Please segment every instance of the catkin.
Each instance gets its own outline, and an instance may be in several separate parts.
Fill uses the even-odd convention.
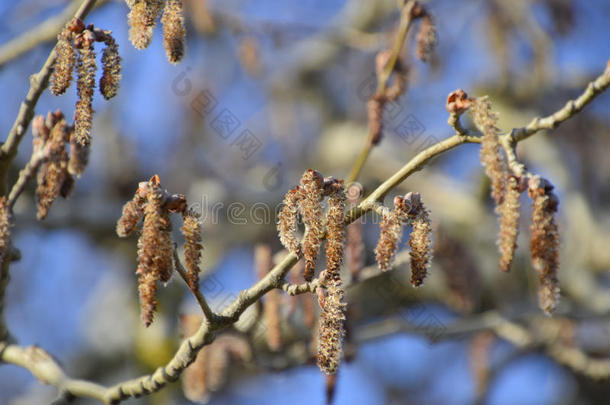
[[[132,200],[129,201],[124,205],[121,216],[117,222],[116,232],[119,237],[126,237],[134,231],[139,221],[143,218],[144,214],[143,208],[146,201],[146,196],[148,193],[148,182],[142,182],[136,192]]]
[[[129,38],[133,45],[138,49],[143,49],[147,48],[152,40],[155,25],[164,3],[162,0],[140,0],[132,4],[131,9],[128,15],[129,33]]]
[[[88,163],[90,151],[90,144],[81,144],[75,140],[74,131],[72,128],[72,133],[70,137],[69,159],[68,166],[68,171],[71,175],[75,175],[79,177],[83,174],[86,167]]]
[[[201,243],[202,239],[201,234],[201,221],[198,215],[191,211],[186,211],[183,215],[183,225],[181,229],[186,241],[184,249],[185,260],[185,264],[187,271],[187,277],[189,286],[193,292],[199,289],[199,277],[201,254],[203,247]]]
[[[87,41],[82,49],[79,49],[77,65],[77,74],[78,72],[77,87],[78,98],[74,117],[75,125],[75,140],[81,145],[88,145],[91,141],[90,133],[92,124],[93,113],[92,102],[95,84],[95,73],[97,68],[94,49],[91,44],[87,45]]]
[[[487,97],[481,97],[474,100],[470,109],[475,124],[479,130],[483,133],[480,154],[480,159],[491,182],[491,194],[497,206],[501,204],[503,199],[506,186],[507,170],[507,166],[501,151],[501,147],[498,136],[498,130],[496,126],[497,120],[496,114],[491,111],[491,105]]]
[[[326,247],[327,267],[327,271],[332,274],[338,271],[343,261],[345,245],[345,227],[344,223],[345,217],[345,199],[346,201],[345,189],[342,181],[337,181],[331,180],[328,187],[329,198],[328,203],[329,207],[327,215],[327,223],[326,227],[327,231]]]
[[[173,248],[169,228],[169,213],[163,209],[163,197],[158,176],[154,176],[149,182],[149,188],[144,209],[144,221],[140,238],[138,242],[138,268],[141,311],[143,323],[147,326],[151,324],[156,307],[156,300],[154,296],[156,289],[156,281],[168,281],[173,271],[172,254]]]
[[[500,267],[502,271],[509,271],[514,258],[515,251],[517,246],[517,242],[519,227],[520,208],[519,201],[520,191],[518,181],[515,177],[511,176],[508,180],[506,193],[502,203],[496,210],[500,217],[500,230],[497,244],[501,255],[500,260]]]
[[[317,338],[318,352],[316,358],[318,367],[327,375],[336,373],[341,360],[343,339],[345,334],[344,326],[345,318],[345,309],[346,305],[343,301],[344,292],[338,272],[331,274],[326,274],[323,280],[323,285],[328,290],[321,303],[322,310],[320,315],[318,336]]]
[[[531,245],[530,243],[532,265],[538,273],[539,285],[538,295],[540,308],[548,315],[555,309],[559,299],[558,271],[559,263],[559,235],[558,228],[555,218],[559,202],[557,196],[552,192],[553,186],[547,181],[539,176],[533,176],[529,181],[529,187],[528,192],[533,201],[531,232]]]
[[[181,61],[185,52],[185,33],[182,0],[167,0],[163,13],[162,19],[164,40],[164,47],[168,61],[175,64]]]
[[[112,36],[108,33],[105,34],[105,47],[103,51],[101,60],[102,64],[103,72],[99,82],[99,89],[104,98],[108,100],[116,95],[119,88],[121,77],[121,58],[118,51],[118,46]]]
[[[54,70],[51,76],[51,83],[50,90],[55,96],[65,93],[72,80],[72,74],[76,60],[76,54],[70,39],[72,33],[66,28],[58,34],[58,41],[55,48],[57,58],[54,66]]]
[[[410,252],[411,282],[412,286],[418,286],[422,285],[424,280],[427,275],[430,264],[432,254],[431,243],[431,226],[428,211],[422,205],[411,221],[412,229],[409,239]]]
[[[297,187],[287,192],[282,203],[282,209],[278,216],[277,230],[281,244],[289,251],[299,257],[300,257],[302,253],[300,243],[297,237],[298,211],[298,203],[301,196],[298,186]]]
[[[392,210],[385,214],[384,214],[380,223],[380,234],[377,246],[375,249],[376,260],[380,269],[386,271],[390,269],[394,260],[395,255],[402,238],[402,223],[395,210]]]
[[[422,18],[416,40],[417,44],[416,49],[416,54],[419,59],[425,62],[429,61],[438,43],[438,38],[435,24],[431,16],[427,12]]]
[[[299,188],[301,195],[299,202],[299,209],[305,225],[305,233],[303,237],[302,247],[305,260],[305,266],[304,277],[306,281],[312,281],[315,270],[315,264],[320,248],[323,231],[322,214],[322,207],[321,202],[323,190],[323,178],[321,174],[315,170],[309,169],[302,176]]]

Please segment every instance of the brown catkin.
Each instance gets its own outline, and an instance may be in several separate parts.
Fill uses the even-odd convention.
[[[410,251],[411,284],[416,287],[422,285],[424,280],[427,275],[432,256],[431,239],[431,225],[427,209],[421,204],[419,208],[411,221],[412,229],[409,239]],[[409,201],[409,194],[406,195],[404,200]]]
[[[321,202],[323,190],[323,178],[321,174],[315,170],[309,169],[302,176],[299,188],[302,197],[299,200],[299,209],[305,225],[305,232],[302,245],[305,262],[305,266],[304,277],[306,281],[312,281],[315,271],[315,264],[320,248],[323,233],[322,212],[322,207]]]
[[[416,54],[419,59],[425,62],[429,61],[438,42],[438,38],[435,24],[431,16],[426,13],[422,18],[416,40],[417,44],[416,50]]]
[[[518,180],[512,176],[507,181],[507,187],[505,196],[501,205],[495,208],[500,217],[500,230],[497,244],[501,255],[500,260],[500,267],[502,271],[509,271],[514,258],[517,243],[520,212],[519,197],[521,193]]]
[[[146,198],[148,187],[148,183],[143,181],[140,185],[133,198],[124,205],[121,216],[117,222],[116,232],[119,237],[126,237],[134,231],[139,221],[143,218],[144,214],[143,207],[146,202]]]
[[[532,265],[538,273],[539,285],[538,295],[540,308],[548,315],[555,309],[559,299],[558,271],[559,263],[559,235],[558,228],[555,218],[559,202],[557,196],[552,192],[553,186],[547,181],[539,176],[533,176],[529,181],[529,187],[528,192],[533,201],[531,232],[531,255]]]
[[[119,54],[118,47],[113,37],[108,33],[106,33],[104,42],[106,46],[103,51],[101,62],[102,62],[103,73],[100,79],[99,86],[100,91],[104,98],[108,100],[116,95],[119,88],[121,77],[121,58]]]
[[[156,308],[156,300],[154,296],[157,281],[168,281],[173,271],[172,252],[173,248],[170,233],[169,213],[163,209],[163,195],[158,176],[155,175],[149,182],[148,193],[144,207],[144,220],[141,237],[138,241],[138,267],[141,313],[143,322],[148,327],[152,321]]]
[[[58,35],[58,41],[55,49],[57,57],[51,79],[50,91],[55,95],[63,94],[70,85],[72,78],[72,74],[76,61],[76,54],[70,39],[72,33],[65,27]]]
[[[86,46],[79,50],[77,65],[77,74],[78,72],[77,86],[78,100],[77,100],[74,119],[75,123],[75,132],[74,134],[76,142],[82,145],[88,145],[91,141],[90,133],[92,124],[93,113],[92,102],[95,84],[95,73],[97,68],[96,61],[96,56],[94,51],[92,45]]]
[[[331,274],[338,272],[343,261],[345,246],[345,201],[346,199],[345,188],[342,181],[331,180],[327,188],[329,194],[327,220],[326,230],[327,230],[326,248],[327,268],[327,272]]]
[[[76,141],[74,134],[74,130],[72,129],[72,134],[70,137],[69,160],[68,163],[68,171],[71,175],[75,175],[79,177],[83,174],[86,167],[88,163],[90,150],[90,144],[85,144],[83,145]]]
[[[339,272],[331,273],[324,272],[323,285],[327,291],[321,300],[321,306],[322,310],[320,315],[318,335],[317,339],[318,351],[316,358],[318,367],[327,375],[336,373],[339,365],[342,354],[342,346],[345,333],[344,325],[345,319],[345,309],[346,305],[343,301],[344,292]]]
[[[49,119],[47,124],[53,125],[50,129],[49,135],[44,146],[48,151],[48,157],[39,172],[37,178],[37,188],[36,192],[37,200],[37,217],[40,221],[46,217],[52,204],[59,195],[66,197],[70,193],[73,180],[67,169],[68,163],[68,156],[65,148],[65,144],[68,134],[68,129],[65,120],[61,117],[53,115],[49,115]],[[37,137],[33,137],[34,148],[39,147]]]
[[[185,262],[187,273],[188,284],[192,291],[195,291],[199,289],[199,278],[201,254],[203,248],[202,244],[201,229],[202,224],[198,215],[192,211],[185,211],[183,215],[183,225],[181,229],[186,241],[184,248]]]
[[[299,257],[300,257],[302,253],[300,243],[297,237],[298,211],[298,202],[302,195],[297,187],[286,193],[282,205],[282,209],[278,216],[277,230],[281,244],[289,251]]]
[[[479,130],[483,133],[480,152],[480,159],[491,182],[491,194],[497,206],[501,204],[503,199],[506,186],[507,170],[507,166],[501,151],[501,147],[498,136],[498,130],[496,126],[497,120],[497,115],[491,111],[491,105],[487,97],[481,97],[474,100],[470,109],[475,124]]]
[[[185,33],[182,0],[167,0],[165,6],[161,20],[163,25],[164,45],[165,50],[168,61],[175,64],[181,61],[185,52]]]
[[[375,252],[376,260],[380,269],[385,272],[390,269],[394,260],[395,255],[402,238],[402,224],[401,220],[398,216],[396,210],[392,210],[385,214],[384,214],[380,224],[380,234],[377,246]]]
[[[129,38],[133,45],[138,49],[144,49],[148,47],[152,39],[156,21],[162,9],[164,2],[163,0],[140,0],[132,4],[131,10],[128,16],[128,23],[130,27],[129,34]]]
[[[369,129],[369,140],[372,145],[376,145],[380,142],[382,138],[383,128],[383,111],[385,104],[387,100],[384,95],[375,95],[367,102],[367,109]]]

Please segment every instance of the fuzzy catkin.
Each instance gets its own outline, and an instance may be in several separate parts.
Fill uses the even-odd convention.
[[[345,309],[346,305],[343,301],[344,292],[339,273],[325,275],[323,283],[327,290],[327,292],[321,303],[322,310],[320,315],[318,336],[317,338],[318,352],[316,357],[317,365],[325,374],[330,375],[336,373],[339,366],[342,353],[342,346],[345,333],[344,327],[345,317]]]
[[[506,186],[507,170],[507,166],[501,150],[498,134],[498,130],[496,126],[497,120],[496,114],[491,111],[491,105],[487,97],[481,97],[474,100],[470,109],[475,124],[479,130],[483,133],[480,152],[480,156],[481,162],[485,168],[485,171],[491,182],[491,194],[497,206],[501,204],[503,199]]]
[[[299,257],[300,257],[302,253],[300,243],[297,236],[298,210],[299,212],[298,203],[302,195],[297,187],[287,192],[282,203],[282,209],[278,216],[277,230],[281,244],[289,251]]]
[[[299,188],[301,195],[299,202],[299,209],[305,225],[305,233],[303,237],[302,247],[305,260],[305,266],[304,277],[306,281],[312,281],[315,270],[315,264],[321,245],[321,237],[323,233],[322,212],[322,207],[321,202],[323,190],[323,178],[321,174],[315,170],[309,169],[302,176]]]
[[[196,291],[199,287],[199,277],[201,254],[203,248],[202,244],[201,229],[202,224],[198,215],[188,210],[183,216],[183,225],[181,229],[186,241],[184,246],[185,264],[187,271],[187,277],[189,285],[192,291]]]
[[[117,222],[116,232],[119,237],[126,237],[134,231],[138,223],[144,217],[144,212],[143,208],[146,201],[148,183],[143,182],[136,192],[132,200],[129,201],[124,205],[121,216]]]
[[[116,96],[119,88],[121,77],[121,58],[118,51],[118,46],[113,37],[109,34],[107,34],[105,40],[106,47],[104,48],[101,61],[102,62],[103,72],[99,82],[99,88],[101,93],[106,100]]]
[[[75,123],[75,140],[81,145],[88,145],[91,141],[90,133],[92,124],[93,113],[92,102],[95,84],[95,73],[97,68],[96,61],[96,57],[92,45],[86,46],[78,51],[77,72],[78,73],[77,86],[78,99],[77,101],[74,119]]]
[[[57,58],[54,66],[54,70],[51,76],[51,83],[50,90],[55,95],[59,95],[65,93],[72,80],[72,74],[76,61],[76,54],[71,42],[70,39],[71,32],[66,28],[58,34],[58,41],[55,48]]]
[[[558,269],[559,265],[559,235],[558,228],[555,218],[559,202],[557,196],[552,192],[553,186],[547,181],[539,176],[533,176],[529,181],[528,195],[533,199],[531,233],[531,258],[532,264],[538,274],[539,284],[538,296],[540,308],[548,315],[555,309],[559,299]]]
[[[267,345],[271,351],[279,351],[282,346],[281,317],[281,301],[282,297],[278,289],[273,289],[266,294],[264,298],[263,309],[263,315]],[[259,280],[264,278],[272,268],[272,255],[271,248],[265,244],[257,244],[255,247],[254,256],[257,275]]]
[[[71,175],[75,175],[79,177],[83,174],[85,170],[88,163],[90,151],[90,144],[81,144],[75,140],[74,132],[72,129],[72,134],[70,137],[70,142],[68,167],[68,171]]]
[[[385,213],[380,223],[380,234],[377,246],[375,252],[376,260],[380,269],[385,272],[390,269],[394,260],[396,252],[402,238],[402,223],[395,210]]]
[[[382,138],[383,128],[383,111],[386,101],[386,97],[383,95],[375,95],[368,101],[367,106],[367,110],[369,129],[369,137],[371,145],[376,145],[380,142]]]
[[[507,182],[507,187],[503,202],[496,210],[500,217],[500,229],[497,243],[501,254],[500,261],[500,267],[502,271],[509,271],[514,258],[515,251],[517,247],[517,241],[519,229],[520,206],[519,201],[520,192],[517,178],[511,176]]]
[[[166,55],[169,62],[175,64],[181,61],[185,52],[185,33],[182,0],[167,0],[163,13],[162,19],[164,40],[164,46]]]
[[[168,281],[173,271],[172,254],[173,248],[169,230],[169,213],[163,209],[163,197],[160,187],[158,176],[154,176],[149,183],[149,188],[144,209],[144,221],[140,238],[138,242],[138,267],[141,313],[143,322],[147,326],[151,325],[156,307],[156,300],[154,296],[157,281]]]
[[[343,261],[345,245],[345,227],[344,223],[345,217],[345,203],[346,197],[343,182],[335,181],[330,184],[330,196],[328,201],[329,209],[327,215],[327,236],[326,243],[327,273],[332,274],[338,272]]]
[[[435,24],[431,16],[426,13],[422,18],[421,24],[418,31],[416,40],[417,44],[416,50],[416,54],[419,59],[425,62],[429,61],[438,42],[438,38]]]
[[[128,15],[129,33],[129,38],[133,45],[138,49],[143,49],[147,48],[152,40],[155,24],[156,26],[156,21],[163,7],[164,1],[160,0],[141,0],[132,4],[131,9]]]
[[[422,205],[412,221],[412,230],[409,238],[410,254],[411,278],[411,285],[418,286],[422,285],[424,280],[427,275],[432,255],[431,242],[431,226],[428,211]]]

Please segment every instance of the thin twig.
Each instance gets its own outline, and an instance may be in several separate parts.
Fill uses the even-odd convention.
[[[33,153],[30,160],[20,172],[17,180],[12,187],[9,194],[7,203],[10,211],[12,212],[15,203],[20,194],[24,191],[26,185],[36,174],[41,164],[43,164],[48,158],[48,149],[44,148]]]
[[[173,252],[175,267],[176,270],[187,285],[189,289],[193,294],[198,302],[201,308],[204,315],[208,322],[212,322],[217,319],[217,315],[212,311],[207,302],[205,298],[201,292],[199,288],[194,290],[190,288],[190,284],[186,271],[181,262],[178,256],[177,250],[178,249],[174,248]]]

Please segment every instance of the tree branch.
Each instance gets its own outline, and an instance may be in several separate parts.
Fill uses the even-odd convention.
[[[34,116],[34,110],[40,96],[49,84],[49,78],[52,73],[56,57],[55,48],[50,53],[45,63],[40,71],[30,77],[30,88],[25,99],[21,105],[16,119],[11,129],[5,142],[0,149],[0,195],[6,195],[8,181],[7,177],[10,164],[17,153],[20,142],[27,131],[29,125]],[[84,0],[79,8],[74,15],[74,18],[84,19],[91,10],[95,4],[97,0]]]

